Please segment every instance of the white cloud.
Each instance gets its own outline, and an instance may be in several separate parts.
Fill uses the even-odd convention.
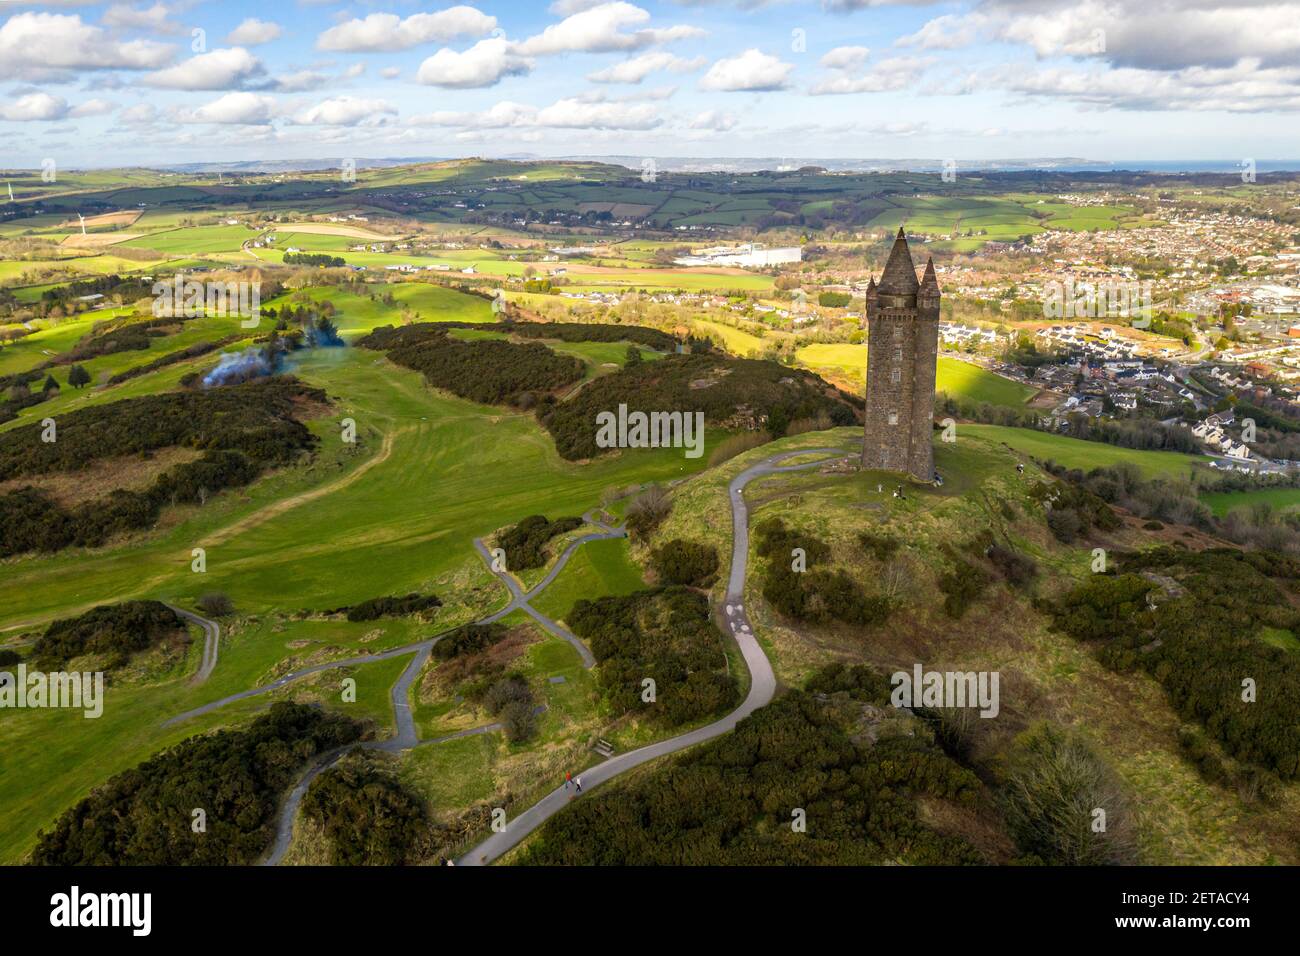
[[[658,109],[654,104],[598,103],[586,102],[570,98],[561,100],[541,110],[537,115],[537,125],[556,128],[645,130],[654,128],[662,124]]]
[[[933,58],[913,57],[898,57],[881,61],[864,73],[856,74],[847,70],[840,71],[816,83],[809,92],[814,95],[846,94],[893,91],[905,89],[917,83],[927,67],[933,63]]]
[[[661,51],[642,54],[587,75],[589,82],[601,83],[640,84],[644,78],[652,73],[667,70],[675,72],[689,72],[703,67],[707,61],[702,57],[689,60]]]
[[[246,18],[226,38],[226,42],[235,46],[253,46],[267,43],[279,38],[282,34],[282,29],[277,23],[265,21],[255,18]]]
[[[423,84],[454,88],[481,88],[496,85],[504,76],[525,75],[534,67],[531,59],[514,54],[505,38],[494,37],[480,41],[463,53],[445,47],[424,60],[417,73],[417,81]]]
[[[534,121],[537,111],[536,107],[507,101],[500,101],[488,110],[480,113],[449,111],[437,111],[412,117],[410,123],[417,126],[439,126],[484,129],[496,129],[527,125]]]
[[[650,130],[663,124],[656,105],[649,103],[630,104],[624,101],[610,102],[566,97],[540,109],[530,105],[502,100],[485,112],[440,111],[413,117],[410,122],[418,126],[441,126],[472,130],[550,128],[561,129],[614,130]]]
[[[182,123],[207,123],[223,125],[264,125],[269,123],[276,114],[277,105],[274,98],[266,95],[247,92],[231,92],[211,102],[194,109],[177,111],[175,118]]]
[[[648,21],[651,15],[645,10],[625,2],[611,2],[598,5],[569,16],[559,23],[546,27],[541,34],[528,38],[518,45],[520,52],[526,55],[550,55],[568,52],[605,52],[640,49],[662,43],[706,35],[702,29],[682,25],[661,29],[642,29],[627,33],[624,28],[637,26]]]
[[[159,1],[150,7],[135,8],[125,3],[116,3],[110,6],[99,19],[102,25],[118,28],[146,30],[157,33],[175,33],[179,31],[179,26],[169,20],[171,10]]]
[[[343,126],[375,126],[387,123],[389,117],[397,114],[397,109],[385,100],[357,98],[349,96],[341,96],[327,100],[294,114],[293,122],[304,125]]]
[[[332,81],[332,77],[320,72],[309,70],[304,70],[275,77],[275,89],[284,92],[302,92],[319,89],[327,85]]]
[[[1143,0],[1142,4],[1103,0],[985,0],[978,10],[962,15],[944,15],[930,21],[917,32],[899,39],[898,44],[929,49],[954,49],[970,45],[981,36],[1029,46],[1039,58],[1061,57],[1094,58],[1115,66],[1174,71],[1190,67],[1229,67],[1245,58],[1255,58],[1267,67],[1292,65],[1300,56],[1300,18],[1295,0]]]
[[[609,0],[555,0],[548,8],[548,12],[561,16],[568,16],[603,4]]]
[[[910,46],[922,49],[942,49],[951,50],[966,47],[975,42],[986,20],[981,14],[963,15],[952,14],[938,17],[929,21],[914,33],[899,38],[896,42],[896,46]]]
[[[821,57],[820,64],[828,68],[837,69],[844,69],[855,68],[863,64],[869,56],[870,52],[869,48],[861,46],[842,46],[833,49]]]
[[[401,68],[394,66],[382,68],[380,74],[385,78],[392,79],[401,75]]]
[[[1300,66],[1265,68],[1258,59],[1248,59],[1227,68],[1193,67],[1178,71],[1139,70],[1130,68],[1081,70],[1061,68],[1038,70],[1002,68],[981,77],[981,82],[1027,96],[1069,100],[1089,108],[1155,111],[1220,111],[1242,113],[1271,112],[1292,112],[1300,110]]]
[[[419,13],[403,19],[394,14],[382,13],[371,14],[363,19],[353,19],[323,32],[316,41],[318,49],[348,52],[405,50],[429,42],[444,42],[458,37],[481,36],[491,32],[497,25],[497,19],[469,6],[461,5],[433,13]]]
[[[734,57],[721,59],[713,64],[700,82],[700,89],[716,91],[762,91],[784,89],[788,84],[789,76],[794,67],[776,57],[752,48]]]
[[[173,67],[147,75],[142,81],[146,85],[162,88],[195,91],[237,89],[264,75],[265,69],[260,60],[244,48],[232,47],[213,51],[195,56]]]
[[[147,40],[117,41],[101,28],[84,23],[80,17],[39,12],[25,12],[11,16],[0,28],[0,80],[30,79],[69,70],[125,69],[134,70],[155,69],[171,61],[174,54],[174,46]]]
[[[142,103],[119,111],[117,118],[119,122],[128,125],[149,125],[156,121],[159,112],[152,104]]]
[[[42,92],[37,92],[22,96],[11,102],[0,102],[0,120],[16,122],[59,120],[69,113],[67,102],[61,97]]]
[[[81,103],[69,111],[68,116],[78,118],[109,114],[116,108],[116,104],[111,101],[100,98],[92,98]]]
[[[739,121],[736,116],[716,111],[710,110],[701,113],[694,117],[689,124],[689,128],[693,130],[706,130],[724,132],[735,128]]]

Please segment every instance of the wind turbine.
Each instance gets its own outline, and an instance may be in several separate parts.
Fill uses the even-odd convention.
[[[11,182],[7,181],[8,193],[8,197],[10,202],[14,202],[14,197]]]
[[[86,230],[84,216],[78,212],[78,216],[80,221],[82,235],[85,236],[86,234]]]

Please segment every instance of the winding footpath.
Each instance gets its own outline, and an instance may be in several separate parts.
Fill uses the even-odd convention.
[[[755,636],[743,605],[749,546],[749,514],[742,492],[752,480],[774,474],[819,467],[846,454],[839,448],[797,449],[767,458],[739,474],[728,486],[733,525],[732,559],[725,601],[725,619],[741,651],[752,682],[746,698],[734,711],[706,726],[610,758],[581,772],[585,792],[650,760],[671,754],[731,731],[738,722],[771,701],[777,687],[772,669]],[[330,670],[412,655],[411,661],[389,692],[397,733],[383,740],[349,744],[318,756],[305,771],[282,804],[277,819],[276,840],[261,865],[277,865],[291,846],[298,809],[312,781],[354,748],[396,752],[503,729],[498,722],[420,741],[410,702],[410,690],[431,656],[432,648],[449,630],[420,641],[383,651],[300,668],[266,684],[210,702],[164,721],[168,727],[217,710],[234,702],[268,693],[304,677]],[[494,569],[491,554],[481,538],[474,541],[475,550],[510,593],[506,606],[474,622],[481,625],[497,621],[519,609],[525,612],[547,630],[571,644],[588,670],[596,663],[589,649],[567,628],[535,609],[530,602],[555,580],[579,547],[593,541],[624,537],[625,529],[608,525],[592,510],[582,516],[587,523],[601,530],[573,539],[544,577],[528,591],[510,572]],[[485,865],[498,859],[573,799],[561,785],[459,859],[457,865]],[[176,613],[203,628],[206,638],[202,663],[195,682],[204,682],[216,666],[220,633],[219,625],[178,607],[171,607]],[[795,465],[780,465],[781,460],[808,455],[831,456]]]
[[[205,642],[200,667],[192,681],[195,685],[204,683],[211,675],[216,665],[219,651],[220,627],[216,622],[202,617],[175,605],[168,604],[164,605],[184,619],[199,626],[205,633]]]
[[[383,651],[301,668],[284,675],[270,683],[219,699],[168,719],[163,726],[171,726],[217,710],[234,702],[269,693],[301,678],[329,670],[412,655],[412,659],[389,692],[396,728],[395,736],[379,741],[368,741],[341,747],[318,756],[303,774],[280,808],[275,841],[262,865],[276,865],[284,858],[291,844],[298,809],[312,781],[353,749],[370,749],[393,752],[501,730],[503,725],[497,722],[428,740],[420,740],[410,702],[410,689],[429,660],[433,647],[449,630],[418,642]],[[513,574],[493,569],[490,553],[481,539],[474,540],[476,549],[494,575],[505,584],[511,598],[503,608],[474,622],[481,625],[495,622],[517,610],[523,610],[545,628],[570,643],[580,655],[584,667],[590,669],[596,663],[589,649],[565,627],[533,608],[529,602],[554,581],[580,546],[592,541],[623,537],[626,531],[605,524],[591,511],[583,519],[601,530],[578,537],[568,545],[542,580],[527,592]],[[216,665],[220,626],[176,606],[173,611],[204,628],[207,638],[197,682],[205,681]]]
[[[719,720],[698,729],[615,756],[581,772],[584,793],[648,761],[680,751],[733,730],[738,722],[772,700],[776,685],[774,673],[754,634],[743,605],[749,546],[748,510],[742,491],[751,480],[769,475],[818,467],[834,459],[826,458],[798,465],[780,466],[779,462],[792,457],[821,453],[843,458],[844,450],[833,448],[798,449],[768,458],[739,474],[729,485],[733,525],[732,561],[725,601],[727,623],[739,646],[751,676],[750,691],[739,707]],[[491,836],[456,861],[458,865],[486,865],[514,847],[549,818],[567,806],[576,795],[560,785],[537,803],[508,822],[504,830]]]

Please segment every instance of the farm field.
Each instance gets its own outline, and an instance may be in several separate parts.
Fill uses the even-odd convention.
[[[1258,505],[1265,505],[1277,512],[1290,513],[1300,509],[1300,488],[1263,488],[1259,489],[1230,492],[1205,492],[1200,495],[1201,500],[1210,507],[1214,514],[1221,517],[1236,509],[1248,509]]]
[[[1207,456],[1187,455],[1175,452],[1136,450],[1027,429],[978,424],[961,424],[957,430],[959,443],[961,434],[968,433],[980,438],[1004,444],[1016,451],[1042,461],[1052,460],[1065,467],[1086,470],[1122,463],[1134,464],[1146,477],[1187,477],[1190,473],[1210,460]]]
[[[980,367],[948,356],[940,356],[937,365],[936,391],[971,400],[1013,407],[1023,406],[1037,391],[1032,388],[1012,381]],[[796,356],[799,364],[821,374],[839,379],[858,389],[865,388],[867,346],[847,344],[811,344],[798,349]]]

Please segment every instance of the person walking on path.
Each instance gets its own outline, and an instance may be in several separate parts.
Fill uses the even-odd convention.
[[[581,780],[580,776],[573,779],[578,793],[582,792]]]
[[[566,791],[568,790],[572,781],[571,771],[566,771],[565,783],[565,787]]]

